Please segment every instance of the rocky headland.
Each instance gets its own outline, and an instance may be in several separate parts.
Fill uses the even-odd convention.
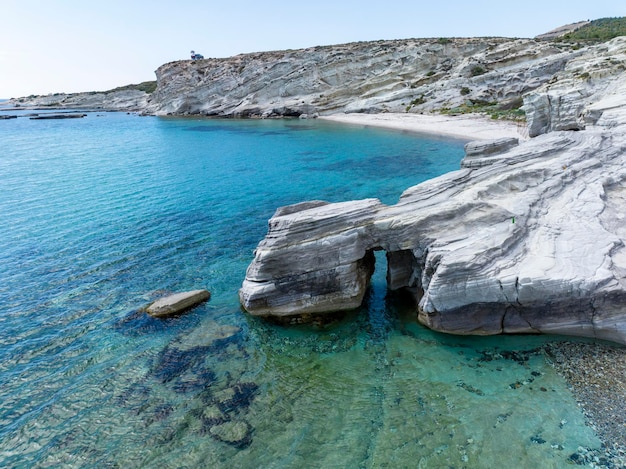
[[[598,338],[626,344],[626,69],[626,38],[617,38],[607,43],[536,60],[540,64],[560,64],[544,84],[522,93],[531,139],[519,143],[510,139],[468,144],[462,169],[405,190],[397,204],[389,207],[374,199],[330,204],[318,201],[280,208],[269,222],[269,232],[257,248],[239,295],[243,305],[252,315],[285,317],[304,316],[359,307],[374,266],[374,250],[386,251],[388,288],[407,289],[413,293],[420,322],[435,330],[460,334],[557,333]]]
[[[501,110],[519,109],[522,95],[539,87],[565,68],[568,61],[584,52],[570,45],[525,39],[494,38],[446,39],[441,38],[364,42],[304,49],[246,54],[224,59],[206,59],[194,61],[178,61],[163,65],[156,71],[158,86],[150,98],[145,112],[161,115],[200,115],[230,117],[314,116],[343,112],[377,113],[382,112],[424,112],[448,110],[461,106],[470,107],[496,106]]]
[[[391,289],[406,288],[413,293],[421,322],[437,330],[463,334],[488,334],[522,332],[548,332],[587,336],[626,343],[626,285],[625,210],[626,38],[619,38],[591,46],[533,39],[481,38],[443,38],[364,42],[295,50],[253,53],[222,59],[182,60],[160,66],[155,88],[126,87],[101,93],[58,94],[10,100],[5,106],[129,110],[158,115],[193,115],[231,117],[260,117],[358,115],[390,116],[397,123],[401,116],[454,115],[478,112],[496,119],[505,116],[527,122],[519,136],[468,144],[461,170],[406,190],[397,205],[387,207],[375,199],[334,204],[312,202],[279,209],[271,220],[269,234],[259,245],[241,290],[241,302],[250,313],[265,316],[298,316],[355,308],[361,303],[373,266],[373,250],[385,250],[388,257],[388,282]]]
[[[397,204],[389,207],[374,199],[331,204],[318,200],[278,209],[270,220],[268,234],[259,244],[240,291],[241,304],[253,315],[302,320],[360,306],[374,266],[374,250],[387,252],[388,287],[409,290],[415,301],[416,317],[429,328],[458,334],[555,333],[598,338],[626,345],[626,37],[591,46],[547,40],[493,38],[416,39],[367,42],[240,55],[222,59],[182,60],[158,68],[156,89],[120,89],[102,92],[32,96],[1,103],[6,108],[93,109],[132,111],[158,115],[191,115],[225,117],[330,117],[341,121],[437,133],[482,141],[469,143],[460,170],[406,190]],[[626,348],[586,342],[554,342],[545,351],[557,370],[567,379],[608,449],[609,464],[588,451],[570,456],[572,463],[624,467],[626,458],[623,398]],[[249,429],[246,424],[225,427],[211,416],[211,436],[229,444],[246,445]],[[542,39],[551,39],[583,27],[586,21],[550,32]],[[517,131],[503,125],[501,118],[518,119]],[[177,345],[171,354],[177,356],[188,349]],[[237,333],[226,330],[219,339]],[[493,132],[493,122],[504,126]]]
[[[100,92],[64,93],[57,93],[45,95],[35,95],[12,99],[2,102],[0,107],[4,109],[58,109],[91,110],[119,111],[138,112],[144,110],[148,102],[149,92],[142,89],[130,89],[126,88]]]

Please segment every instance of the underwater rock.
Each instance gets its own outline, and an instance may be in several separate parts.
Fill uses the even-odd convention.
[[[190,368],[194,368],[203,364],[205,357],[209,350],[209,347],[196,347],[185,350],[170,346],[168,346],[159,354],[157,363],[151,372],[155,377],[163,383],[168,382],[181,375]]]
[[[154,317],[167,317],[179,314],[209,299],[211,294],[206,290],[193,290],[193,291],[177,293],[160,299],[154,302],[146,309],[147,313]]]
[[[217,342],[223,343],[232,338],[241,331],[240,327],[230,325],[220,324],[214,321],[205,321],[188,334],[184,334],[173,344],[177,349],[185,351],[198,347],[212,347]]]
[[[205,389],[212,385],[217,379],[216,374],[211,370],[204,367],[198,370],[193,369],[191,373],[185,373],[177,377],[174,382],[173,390],[178,393],[186,393],[198,391]]]
[[[218,407],[223,413],[228,413],[245,409],[249,406],[255,397],[259,386],[252,382],[245,382],[243,383],[239,383],[232,387],[224,390],[215,396],[215,400]]]
[[[250,445],[252,441],[252,428],[246,421],[228,421],[212,427],[209,432],[212,437],[217,440],[242,449]]]
[[[202,412],[200,413],[200,417],[204,425],[210,428],[214,426],[228,421],[228,416],[223,413],[216,405],[208,405],[202,409]]]
[[[31,120],[40,120],[61,119],[67,119],[82,118],[88,116],[85,114],[67,113],[69,114],[43,114],[34,116],[29,118]]]

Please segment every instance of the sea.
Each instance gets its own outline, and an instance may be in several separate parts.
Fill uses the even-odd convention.
[[[0,121],[0,467],[195,468],[396,468],[571,467],[570,456],[581,448],[598,449],[601,444],[564,380],[554,371],[541,345],[563,338],[551,336],[466,337],[440,334],[421,327],[407,298],[385,287],[385,256],[377,257],[377,268],[363,306],[327,324],[283,326],[248,315],[239,305],[238,292],[255,248],[267,232],[267,221],[278,207],[308,200],[342,201],[374,197],[393,205],[405,188],[459,168],[465,141],[312,120],[226,120],[145,116],[110,112],[90,112],[82,119],[30,120],[28,110],[0,112],[20,117]],[[202,288],[210,290],[211,300],[176,318],[155,319],[143,312],[149,303],[168,294]]]

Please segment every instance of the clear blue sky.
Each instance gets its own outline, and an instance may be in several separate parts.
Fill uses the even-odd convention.
[[[312,0],[308,1],[190,0],[0,0],[0,98],[18,97],[34,94],[104,90],[127,84],[155,79],[154,70],[163,63],[188,58],[191,48],[209,57],[226,57],[247,52],[298,48],[358,41],[420,37],[452,37],[489,36],[532,37],[562,25],[582,20],[626,15],[624,2],[616,0],[527,0],[516,2],[505,0],[405,0]]]

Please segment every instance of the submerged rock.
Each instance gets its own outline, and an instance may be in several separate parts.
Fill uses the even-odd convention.
[[[228,421],[214,426],[210,428],[209,432],[212,437],[217,440],[242,449],[250,445],[252,441],[251,435],[252,433],[252,428],[247,422],[241,421]]]
[[[470,166],[405,190],[397,204],[389,207],[374,199],[340,203],[303,205],[278,210],[269,222],[269,232],[258,246],[239,294],[243,307],[253,315],[280,317],[353,309],[361,303],[373,266],[373,250],[387,251],[387,281],[390,289],[406,288],[414,294],[419,321],[434,330],[459,334],[556,333],[592,337],[626,343],[626,98],[626,72],[609,73],[586,91],[591,100],[584,102],[584,112],[593,114],[596,123],[579,132],[551,131],[511,148],[508,143],[487,157],[490,164]],[[605,47],[605,55],[597,61],[623,63],[626,58],[626,38],[618,38]]]
[[[206,290],[195,290],[193,291],[178,293],[162,298],[152,303],[146,310],[149,315],[156,317],[166,317],[179,314],[209,299],[211,294]]]
[[[87,114],[79,113],[68,113],[66,114],[42,114],[30,117],[29,120],[41,120],[60,119],[64,119],[83,118],[87,116]]]

